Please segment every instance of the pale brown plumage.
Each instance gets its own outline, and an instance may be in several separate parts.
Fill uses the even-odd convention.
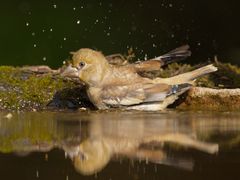
[[[193,81],[200,76],[217,70],[213,65],[209,65],[191,72],[173,77],[164,79],[160,78],[152,79],[141,77],[138,73],[142,71],[150,71],[158,69],[163,65],[173,61],[176,59],[181,59],[190,55],[190,51],[188,51],[188,46],[183,46],[172,51],[164,55],[151,60],[134,64],[129,64],[121,66],[110,65],[102,53],[89,49],[81,49],[74,53],[73,54],[73,66],[68,68],[62,75],[66,76],[70,75],[79,77],[87,86],[87,92],[90,99],[95,106],[99,109],[106,109],[114,107],[119,107],[128,109],[149,110],[162,110],[168,105],[174,102],[178,97],[181,94],[191,87]]]

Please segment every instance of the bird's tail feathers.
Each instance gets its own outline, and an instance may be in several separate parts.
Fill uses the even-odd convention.
[[[204,66],[195,70],[194,70],[190,72],[185,73],[168,78],[158,78],[154,79],[154,81],[160,83],[160,82],[165,83],[170,85],[179,84],[185,84],[183,83],[193,84],[196,79],[212,72],[218,71],[217,70],[217,66],[216,68],[213,64],[209,64],[211,65]]]
[[[194,80],[207,74],[214,72],[218,70],[217,67],[216,67],[212,64],[208,65],[207,65],[197,69],[190,72],[189,71],[190,75],[189,78],[190,82],[192,80]]]
[[[189,45],[186,45],[179,47],[161,56],[155,58],[152,60],[157,60],[162,61],[160,62],[164,65],[174,62],[182,60],[190,56],[191,56],[191,51],[189,49]]]

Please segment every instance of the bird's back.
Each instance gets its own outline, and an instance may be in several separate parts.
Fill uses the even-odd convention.
[[[151,79],[142,77],[136,72],[132,69],[124,66],[112,66],[111,70],[105,76],[99,86],[95,87],[89,87],[88,92],[90,98],[92,102],[96,105],[98,109],[119,108],[127,109],[148,110],[161,110],[165,108],[172,103],[177,99],[179,95],[186,91],[191,86],[190,84],[178,85],[169,85],[165,83],[157,82]]]
[[[112,86],[116,85],[123,86],[132,84],[145,83],[155,83],[150,79],[142,77],[132,68],[130,68],[126,66],[112,66],[111,70],[106,76],[103,80],[102,86]]]

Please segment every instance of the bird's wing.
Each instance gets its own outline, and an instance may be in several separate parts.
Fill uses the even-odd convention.
[[[164,65],[174,62],[182,60],[190,56],[191,56],[191,51],[188,49],[190,48],[189,45],[186,45],[179,47],[165,54],[158,57],[154,58],[154,60],[158,60],[162,62],[163,66]]]
[[[189,49],[189,45],[186,45],[179,47],[165,54],[154,58],[149,60],[139,62],[134,64],[133,64],[128,65],[134,67],[134,68],[136,72],[153,71],[158,70],[163,66],[170,63],[182,60],[190,56],[191,56],[191,52]]]
[[[104,103],[109,106],[128,106],[145,103],[162,101],[168,96],[172,94],[174,94],[178,92],[184,88],[189,88],[190,86],[189,84],[179,85],[156,84],[132,84],[134,85],[118,86],[106,87],[102,90],[101,94],[101,98]]]
[[[105,57],[108,61],[109,64],[116,65],[124,65],[128,62],[127,61],[122,54],[114,54],[106,56]]]
[[[136,72],[145,72],[154,71],[158,70],[164,65],[163,62],[162,62],[158,60],[145,60],[147,61],[143,61],[136,63],[127,65],[134,68]]]

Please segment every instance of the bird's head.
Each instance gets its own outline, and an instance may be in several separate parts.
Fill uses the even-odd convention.
[[[73,54],[72,61],[72,65],[66,69],[67,70],[63,72],[63,76],[73,76],[78,77],[87,84],[90,85],[96,85],[101,82],[101,81],[106,73],[107,73],[109,69],[109,65],[106,59],[102,53],[91,49],[84,48],[79,50],[75,52],[71,52],[72,56]]]
[[[82,174],[87,175],[91,175],[98,172],[106,166],[110,160],[112,155],[110,150],[109,146],[102,141],[100,140],[86,140],[80,144],[79,149],[77,156],[73,157],[73,159],[74,165],[76,170]]]

